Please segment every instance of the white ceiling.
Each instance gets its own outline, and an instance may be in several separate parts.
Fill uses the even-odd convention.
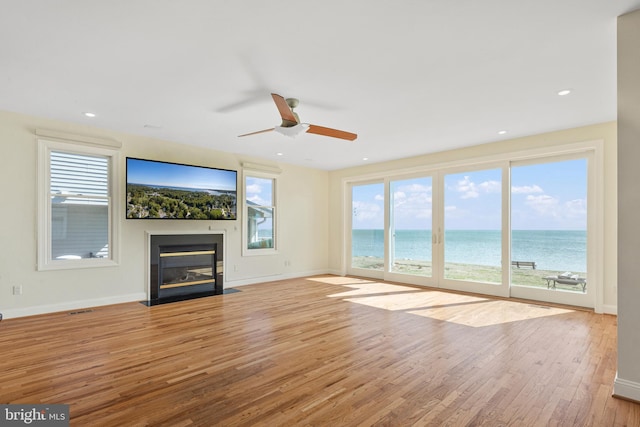
[[[616,119],[616,16],[640,8],[640,0],[327,0],[320,1],[244,0],[0,0],[0,109],[56,119],[328,170],[375,162],[429,153]],[[306,133],[294,139],[272,132],[239,139],[237,135],[276,126],[281,122],[270,92],[301,99],[297,111],[302,121],[358,133],[355,143]],[[573,93],[562,98],[557,92],[568,87]],[[98,114],[90,120],[81,114],[88,111]]]

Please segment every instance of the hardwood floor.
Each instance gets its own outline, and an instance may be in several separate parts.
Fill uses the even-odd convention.
[[[1,321],[0,326],[0,403],[70,403],[71,425],[236,426],[356,426],[383,425],[394,426],[640,426],[640,405],[611,397],[616,367],[616,317],[584,311],[467,295],[348,277],[321,276],[240,287],[241,292],[151,307],[133,303],[94,308],[77,314],[60,313]]]

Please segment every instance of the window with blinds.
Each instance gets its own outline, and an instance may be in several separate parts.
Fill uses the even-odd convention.
[[[56,260],[92,258],[109,258],[109,157],[71,153],[51,150],[50,155],[50,189],[51,211],[51,259]]]
[[[54,151],[50,151],[50,190],[52,194],[62,194],[74,199],[83,200],[88,197],[97,200],[102,199],[105,205],[109,195],[108,174],[109,158],[104,156],[94,156]]]
[[[111,149],[74,143],[40,140],[41,179],[39,181],[40,206],[39,213],[39,242],[38,269],[79,268],[105,265],[114,263],[113,239],[116,235],[114,229],[116,222],[113,217],[114,213],[114,189],[112,183],[117,152]]]

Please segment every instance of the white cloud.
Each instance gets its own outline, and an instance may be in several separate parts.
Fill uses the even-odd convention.
[[[430,186],[424,185],[417,183],[411,183],[413,184],[398,186],[395,191],[401,191],[409,193],[430,193],[432,189],[432,187]]]
[[[542,188],[535,184],[531,186],[512,186],[512,190],[511,190],[513,194],[526,194],[543,193],[544,191]]]
[[[403,204],[418,205],[431,205],[432,201],[432,198],[430,194],[425,192],[414,192],[408,194],[402,191],[398,191],[393,194],[394,204],[396,207]]]
[[[431,187],[422,185],[415,184],[413,185],[399,186],[393,195],[393,215],[396,226],[405,227],[411,226],[418,228],[425,226],[424,220],[430,219],[432,215],[432,206]]]
[[[382,212],[381,207],[377,204],[358,201],[354,201],[352,206],[353,212],[354,221],[361,222],[367,221],[371,219],[377,218]]]
[[[520,208],[514,207],[512,213],[512,218],[513,222],[518,224],[518,227],[527,227],[555,229],[575,229],[586,226],[587,206],[585,199],[576,199],[567,201],[563,201],[555,197],[546,194],[534,195],[526,195],[524,205]]]
[[[581,219],[586,218],[587,207],[585,199],[575,199],[561,203],[558,199],[548,195],[543,195],[535,196],[529,195],[526,199],[525,203],[537,213],[542,216],[553,217],[559,219]]]
[[[263,188],[259,183],[253,182],[255,183],[250,184],[246,186],[246,200],[250,201],[259,205],[270,205],[272,201],[263,199],[261,195]]]
[[[393,201],[394,209],[396,209],[400,208],[405,205],[409,202],[409,200],[406,193],[400,191],[393,193]]]
[[[405,192],[401,191],[396,191],[393,196],[395,202],[401,202],[407,199],[407,196]]]
[[[461,198],[465,199],[470,198],[475,198],[479,197],[479,193],[477,189],[477,185],[473,182],[472,182],[468,176],[465,176],[464,179],[458,181],[456,187],[456,192],[462,193]]]
[[[541,215],[546,216],[557,216],[558,207],[559,203],[558,199],[548,195],[545,194],[537,196],[530,195],[526,197],[525,204],[531,208],[536,212]]]
[[[566,216],[569,218],[585,218],[587,213],[587,201],[584,199],[576,199],[568,201],[564,204],[566,211]]]
[[[482,183],[477,186],[485,193],[497,193],[501,191],[501,184],[500,182],[491,180],[492,181],[486,181]]]
[[[478,198],[481,193],[493,193],[500,192],[501,188],[501,183],[493,180],[487,181],[477,184],[471,180],[469,176],[465,176],[464,179],[458,181],[454,190],[461,193],[461,199]]]
[[[261,206],[267,206],[271,204],[271,201],[265,200],[263,199],[258,195],[257,194],[252,196],[247,197],[247,200]]]
[[[260,185],[258,184],[250,184],[252,185],[247,185],[246,190],[247,195],[253,194],[257,194],[261,193],[262,189]]]

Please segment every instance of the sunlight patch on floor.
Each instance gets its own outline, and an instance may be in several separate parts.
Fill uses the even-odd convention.
[[[421,292],[414,287],[377,282],[371,282],[367,283],[353,283],[342,285],[345,287],[351,289],[346,291],[330,295],[332,297],[349,297],[362,295],[371,296],[378,294],[382,294],[406,292],[410,292],[415,293],[416,291]]]
[[[334,276],[322,276],[318,277],[310,277],[305,279],[305,280],[334,285],[364,284],[375,283],[379,283],[373,280],[357,278],[352,277]]]
[[[339,298],[349,302],[392,311],[400,311],[433,319],[450,322],[473,327],[481,327],[526,320],[569,313],[574,310],[544,306],[512,301],[487,298],[426,289],[422,290],[414,287],[370,281],[354,282],[345,281],[342,285],[349,290],[328,295],[332,298]]]
[[[573,312],[573,310],[552,307],[532,306],[524,303],[496,300],[487,300],[477,306],[472,310],[462,313],[455,307],[442,307],[434,309],[426,309],[408,310],[409,313],[440,320],[447,321],[474,327],[482,327],[552,316]]]

